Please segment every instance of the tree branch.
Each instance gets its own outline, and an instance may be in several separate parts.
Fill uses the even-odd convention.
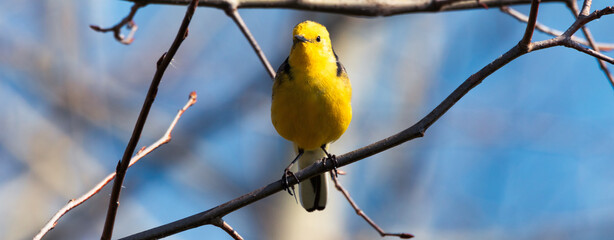
[[[577,18],[577,19],[569,29],[565,31],[563,35],[566,37],[569,37],[573,35],[578,30],[583,26],[584,26],[588,23],[605,15],[608,15],[614,13],[614,6],[610,6],[603,9],[594,11],[594,12],[587,15],[580,14]],[[587,0],[588,3],[591,0]],[[585,7],[587,6],[585,1]],[[588,5],[590,9],[590,4],[588,4]]]
[[[54,215],[32,240],[41,240],[49,231],[55,227],[60,218],[74,208],[82,204],[96,194],[113,179],[114,179],[117,173],[113,172],[100,182],[93,188],[85,194],[76,199],[72,199]],[[189,99],[185,106],[181,109],[179,111],[163,136],[148,147],[145,147],[138,151],[136,155],[131,158],[129,166],[131,166],[160,146],[170,142],[171,138],[171,134],[179,119],[187,109],[193,105],[196,101],[197,96],[195,92],[191,92]]]
[[[276,73],[263,52],[255,39],[239,14],[235,5],[230,3],[225,11],[227,15],[233,19],[233,20],[241,30],[245,37],[249,42],[252,47],[264,66],[271,78],[274,79]]]
[[[102,28],[96,25],[90,25],[90,28],[96,31],[100,32],[104,32],[113,31],[115,39],[121,43],[128,45],[132,43],[134,39],[133,37],[138,27],[134,22],[133,19],[137,11],[142,7],[146,6],[146,3],[140,2],[134,2],[128,15],[124,18],[117,24],[111,27],[107,28]],[[125,39],[121,33],[121,29],[123,26],[127,26],[127,28],[131,30],[128,35]]]
[[[538,10],[539,8],[540,0],[533,0],[532,2],[526,29],[523,37],[520,41],[520,46],[524,47],[528,47],[532,39],[532,36],[536,26]]]
[[[347,0],[331,0],[327,1],[315,0],[303,0],[301,1],[291,0],[199,0],[199,6],[209,7],[213,7],[225,10],[231,2],[238,8],[267,8],[290,9],[335,13],[358,16],[388,16],[408,13],[421,12],[434,12],[469,9],[484,9],[484,6],[489,7],[498,7],[509,5],[528,4],[532,0],[425,0],[412,0],[402,1],[380,0],[363,1]],[[152,4],[187,5],[190,0],[125,0],[128,1]],[[568,0],[543,0],[543,2],[559,2],[563,3]]]
[[[589,46],[595,50],[595,51],[600,52],[600,50],[605,50],[605,51],[609,50],[600,45],[595,43],[592,36],[588,28],[589,27],[583,26],[582,29],[583,32],[588,41],[588,44],[583,44]],[[600,67],[608,79],[610,83],[610,84],[614,89],[614,78],[607,67],[604,61],[600,59],[597,59],[598,63],[599,63]],[[567,5],[568,5],[568,7],[572,12],[574,16],[577,19],[580,13],[579,9],[578,8],[577,2],[575,0],[573,1],[569,1]]]
[[[404,239],[409,239],[415,237],[411,234],[407,233],[387,233],[381,228],[361,210],[351,197],[348,191],[344,189],[337,179],[336,175],[331,172],[330,175],[332,179],[336,189],[341,192],[350,204],[355,211],[357,215],[361,216],[363,219],[379,233],[381,237],[390,236],[395,236]]]
[[[614,87],[614,78],[607,67],[603,59],[610,58],[600,53],[600,50],[609,51],[614,49],[614,45],[612,44],[595,43],[589,30],[584,24],[581,28],[587,39],[582,39],[573,35],[569,36],[571,41],[564,45],[578,50],[591,55],[597,54],[600,57],[596,57],[601,69],[602,69],[609,81],[611,86]],[[502,12],[506,13],[520,21],[524,22],[528,22],[528,17],[517,11],[507,6],[504,6],[500,8]],[[559,36],[563,35],[563,32],[549,28],[539,23],[536,23],[536,29],[553,36]],[[575,17],[578,18],[579,13],[578,7],[576,1],[569,1],[568,6],[572,11]],[[594,48],[594,52],[587,49],[579,45],[580,44]]]
[[[614,14],[614,6],[610,6],[603,9],[594,11],[594,12],[588,15],[583,16],[579,16],[573,24],[565,31],[563,35],[552,39],[545,40],[538,42],[532,43],[529,51],[538,50],[555,46],[564,46],[575,49],[582,52],[595,57],[601,60],[614,64],[614,58],[610,57],[592,49],[587,48],[583,46],[579,43],[572,40],[571,36],[581,28],[585,26],[586,24],[603,16],[606,15]],[[588,6],[590,7],[590,0],[586,0],[589,2]],[[587,5],[585,1],[585,8]]]
[[[243,240],[243,238],[228,224],[221,218],[214,218],[211,224],[220,228],[229,234],[233,239],[238,240]]]
[[[101,239],[106,240],[111,239],[115,218],[119,204],[119,198],[124,178],[129,165],[130,159],[134,152],[147,118],[149,112],[154,101],[163,75],[179,47],[188,34],[188,26],[197,6],[198,0],[193,0],[187,9],[183,21],[175,38],[167,53],[163,54],[158,61],[157,68],[136,123],[131,137],[124,152],[122,159],[118,164],[116,171],[117,174],[114,182],[104,227]]]
[[[574,41],[569,38],[564,38],[562,39],[561,40],[562,44],[561,45],[578,50],[579,51],[585,53],[594,57],[600,60],[609,62],[610,64],[614,64],[614,58],[608,56],[602,53],[592,49],[586,47]]]
[[[614,50],[614,44],[604,43],[594,43],[592,39],[588,40],[587,39],[583,39],[572,34],[571,39],[583,45],[590,46],[591,42],[597,46],[600,50],[605,51],[609,51]],[[528,21],[528,16],[525,15],[508,6],[499,7],[501,11],[509,15],[522,22],[527,23]],[[559,36],[563,34],[563,32],[555,29],[553,29],[538,22],[536,22],[535,29],[555,37]]]

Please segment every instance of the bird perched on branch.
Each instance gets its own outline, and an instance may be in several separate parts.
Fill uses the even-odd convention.
[[[330,143],[340,138],[349,125],[352,117],[351,102],[351,87],[348,76],[333,49],[328,31],[323,25],[312,21],[305,21],[295,26],[292,33],[293,44],[288,58],[282,63],[277,72],[273,86],[271,116],[273,125],[279,134],[286,139],[293,142],[297,153],[296,157],[285,170],[282,178],[286,189],[292,196],[293,192],[288,187],[287,177],[296,177],[290,170],[291,166],[298,160],[299,170],[327,157],[334,161],[334,155],[329,154],[327,150]],[[327,199],[327,172],[299,184],[300,198],[303,206],[307,211],[324,210]]]

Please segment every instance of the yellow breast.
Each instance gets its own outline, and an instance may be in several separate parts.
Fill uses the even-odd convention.
[[[271,116],[274,127],[281,136],[293,142],[300,148],[307,150],[315,149],[323,145],[337,140],[345,131],[349,125],[352,116],[351,103],[351,87],[346,72],[337,77],[337,65],[328,61],[323,62],[319,61],[304,62],[294,61],[289,58],[290,66],[289,73],[281,73],[276,77],[273,89]],[[294,68],[293,64],[302,66]]]

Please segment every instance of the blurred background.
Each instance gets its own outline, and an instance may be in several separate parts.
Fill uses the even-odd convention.
[[[420,239],[605,239],[614,235],[614,92],[595,60],[572,49],[557,47],[525,55],[496,72],[462,99],[420,138],[341,169],[349,173],[340,179],[363,210],[387,231],[413,233]],[[169,48],[186,9],[182,6],[150,5],[140,10],[134,18],[139,27],[133,45],[121,45],[111,35],[91,31],[89,24],[107,27],[117,23],[130,11],[131,3],[120,1],[7,1],[0,1],[0,217],[0,239],[30,239],[70,199],[82,195],[114,169],[128,141],[160,55]],[[271,81],[250,46],[230,18],[218,9],[198,8],[190,27],[190,32],[165,75],[138,147],[151,144],[163,134],[176,113],[185,103],[191,90],[198,92],[198,102],[182,116],[173,134],[173,139],[129,169],[122,192],[114,237],[123,237],[206,210],[278,179],[293,156],[291,143],[278,136],[270,121]],[[344,136],[332,145],[332,152],[340,155],[401,131],[422,118],[469,76],[518,43],[526,26],[496,9],[402,15],[383,18],[363,18],[289,10],[239,10],[275,69],[289,54],[292,26],[308,18],[328,26],[336,52],[348,70],[353,87],[353,121]],[[331,190],[329,204],[324,212],[306,213],[289,194],[279,193],[225,216],[225,220],[247,239],[379,239],[379,235],[358,216],[338,192]],[[111,186],[107,187],[88,201],[65,215],[45,239],[98,239],[102,230]],[[569,10],[561,3],[541,5],[538,21],[564,31],[574,20]],[[175,234],[167,239],[231,239],[224,231],[210,225]],[[597,41],[614,43],[614,16],[607,16],[589,25]],[[594,9],[604,7],[607,1],[595,1]],[[515,9],[528,14],[528,6],[519,6]],[[535,41],[550,37],[536,32]]]

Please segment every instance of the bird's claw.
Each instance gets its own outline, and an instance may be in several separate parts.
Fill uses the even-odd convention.
[[[337,169],[339,165],[337,159],[336,160],[336,155],[332,154],[328,154],[330,155],[327,155],[327,159],[324,159],[326,164],[326,160],[329,159],[333,164],[333,169],[331,170],[335,175],[335,177],[338,177],[339,173],[338,174],[338,169]]]
[[[288,169],[285,169],[282,178],[282,182],[283,190],[288,192],[290,195],[295,197],[296,199],[296,195],[295,191],[294,186],[290,186],[289,182],[288,177],[293,177],[296,181],[298,184],[299,180],[293,172]]]

